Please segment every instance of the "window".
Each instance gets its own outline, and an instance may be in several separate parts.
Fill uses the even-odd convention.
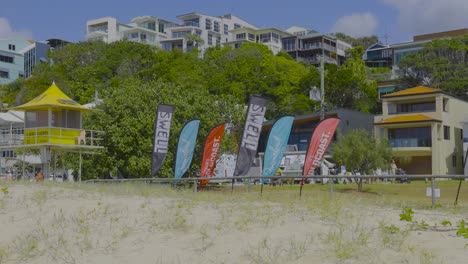
[[[241,28],[241,25],[236,23],[234,25],[234,29],[238,29]]]
[[[148,22],[147,27],[149,29],[155,31],[156,29],[156,24],[153,20],[153,22]]]
[[[296,49],[296,45],[294,44],[296,44],[295,39],[291,39],[293,38],[289,39],[284,39],[283,42],[283,49],[287,51],[292,51]]]
[[[397,113],[402,113],[421,112],[426,112],[435,111],[435,102],[422,102],[420,103],[397,104]]]
[[[220,46],[221,41],[221,37],[219,36],[217,36],[216,39],[216,46]]]
[[[242,40],[246,39],[246,33],[242,33],[240,34],[236,34],[236,40]]]
[[[195,18],[193,19],[189,19],[184,21],[184,26],[199,27],[200,27],[199,25],[200,21],[199,23],[199,18]],[[208,18],[207,21],[209,20]]]
[[[388,137],[390,145],[394,148],[399,147],[431,147],[432,143],[431,142],[431,131],[430,127],[415,127],[411,128],[404,128],[388,129]]]
[[[251,41],[255,41],[255,35],[251,33],[248,33],[248,39]]]
[[[163,33],[165,32],[165,24],[163,23],[159,23],[159,25],[158,32]]]
[[[213,45],[212,40],[212,34],[208,34],[208,45],[211,45],[209,46]]]
[[[445,98],[443,100],[443,110],[444,112],[448,112],[448,100],[449,99]]]
[[[271,42],[271,34],[269,33],[263,33],[265,34],[260,34],[260,42],[263,43]]]
[[[444,126],[444,133],[443,131],[444,135],[444,139],[446,140],[450,140],[450,127],[448,126]]]
[[[214,22],[214,31],[216,32],[220,32],[219,22],[215,21]]]
[[[16,157],[16,156],[13,150],[5,150],[7,151],[2,151],[2,157],[7,157],[5,158],[12,157],[10,158]]]
[[[15,51],[16,48],[15,45],[11,44],[10,43],[8,49],[11,50]]]
[[[8,56],[0,55],[0,62],[13,63],[14,59],[13,57]]]
[[[212,21],[211,23],[211,19],[206,18],[205,21],[205,26],[206,30],[211,30],[212,26],[211,25]]]
[[[224,24],[224,34],[227,35],[228,35],[229,27],[227,24]]]
[[[458,156],[454,155],[452,157],[452,165],[455,169],[457,166],[457,157]]]
[[[5,71],[1,71],[0,69],[0,78],[9,78],[9,72]]]

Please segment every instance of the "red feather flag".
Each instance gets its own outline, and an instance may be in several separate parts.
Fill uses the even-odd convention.
[[[216,166],[217,157],[220,149],[225,128],[225,124],[220,124],[212,129],[206,139],[203,155],[202,163],[200,171],[200,178],[208,178],[213,176],[214,170]],[[202,180],[199,185],[203,186],[207,184],[209,180]]]

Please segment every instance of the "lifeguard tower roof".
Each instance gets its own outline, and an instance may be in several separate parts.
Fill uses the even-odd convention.
[[[58,86],[54,82],[49,88],[40,95],[28,102],[22,105],[11,108],[9,109],[16,110],[24,111],[31,110],[46,110],[50,107],[54,108],[58,108],[70,110],[76,110],[82,112],[93,111],[79,104],[75,101],[62,92]]]

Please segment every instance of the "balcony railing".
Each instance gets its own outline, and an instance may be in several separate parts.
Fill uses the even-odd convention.
[[[188,21],[184,21],[183,26],[199,27],[200,27],[200,24],[196,22]]]
[[[108,33],[108,28],[106,27],[89,27],[89,33],[98,32]]]
[[[68,145],[98,146],[103,132],[104,131],[75,129],[55,127],[41,127],[39,128],[30,128],[20,129],[16,128],[8,129],[2,129],[0,137],[0,146],[29,145],[45,144]]]
[[[408,138],[403,138],[401,139],[391,139],[390,138],[389,143],[392,148],[405,147],[431,147],[431,139]]]

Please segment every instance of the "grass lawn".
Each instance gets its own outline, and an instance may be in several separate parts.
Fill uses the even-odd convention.
[[[363,185],[363,192],[357,192],[357,184],[353,183],[347,184],[334,184],[334,196],[346,199],[359,199],[360,202],[381,205],[387,205],[395,207],[409,207],[421,209],[430,209],[432,205],[431,197],[426,196],[426,188],[431,188],[431,181],[425,183],[423,179],[406,184],[383,182]],[[459,183],[459,180],[442,180],[435,183],[435,188],[440,189],[440,198],[436,198],[436,207],[447,209],[459,209],[468,207],[468,181],[462,181],[457,207],[454,204]],[[264,185],[262,198],[276,200],[291,199],[299,199],[299,185],[268,186]],[[307,184],[303,186],[302,198],[318,197],[322,198],[330,196],[330,189],[329,184]],[[235,193],[247,193],[248,189],[247,186],[235,186]],[[250,195],[259,195],[261,187],[258,185],[252,186]],[[231,192],[230,186],[225,185],[222,191]]]

